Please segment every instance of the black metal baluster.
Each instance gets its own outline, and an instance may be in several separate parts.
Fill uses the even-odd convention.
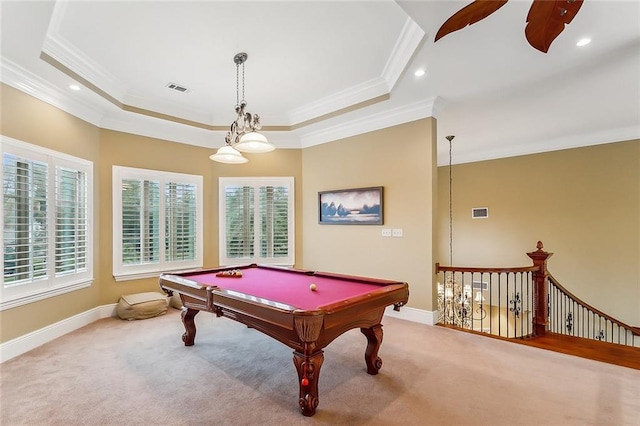
[[[494,314],[495,309],[493,309],[493,305],[495,300],[494,293],[494,280],[493,275],[489,284],[489,298],[490,312],[488,313],[489,317],[489,327],[495,329],[494,321],[495,323]],[[497,275],[498,289],[499,293],[499,287],[500,277],[501,273]],[[498,307],[497,315],[495,315],[499,321],[500,312]]]
[[[531,318],[529,322],[528,323],[528,334],[532,336],[533,330],[533,326],[534,308],[533,299],[534,301],[533,288],[532,281],[533,277],[533,273],[532,272],[528,272],[528,287],[529,287],[528,291],[530,295],[530,306]]]
[[[498,277],[498,328],[498,335],[502,337],[501,330],[501,285],[502,287],[501,280],[501,274],[499,274]]]
[[[507,274],[507,300],[510,293],[509,288],[509,284],[511,280],[511,275],[509,274]],[[507,311],[507,338],[509,338],[509,313],[510,307]],[[509,307],[510,302],[508,299],[508,305]]]

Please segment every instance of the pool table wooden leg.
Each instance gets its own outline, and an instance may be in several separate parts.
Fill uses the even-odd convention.
[[[382,342],[383,336],[382,325],[378,324],[370,328],[360,328],[361,332],[366,336],[368,343],[365,352],[365,359],[368,374],[374,375],[378,374],[379,370],[382,366],[382,360],[378,356],[378,352]]]
[[[299,379],[299,404],[301,413],[305,416],[313,416],[319,403],[318,394],[318,381],[321,367],[324,360],[323,350],[320,350],[309,355],[295,351],[293,360],[297,370]]]
[[[194,343],[196,332],[196,328],[194,319],[196,314],[197,314],[201,311],[184,307],[183,306],[181,315],[182,321],[185,328],[185,332],[182,336],[182,339],[186,347],[194,345]]]

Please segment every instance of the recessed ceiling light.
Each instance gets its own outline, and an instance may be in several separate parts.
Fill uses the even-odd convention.
[[[418,77],[423,76],[425,73],[426,72],[422,69],[418,69],[420,70],[415,71],[414,75]]]
[[[73,84],[72,83],[69,87],[71,90],[78,91],[80,90],[80,86]]]
[[[586,45],[590,43],[591,41],[591,39],[589,38],[582,38],[584,39],[580,39],[575,45],[581,47]]]

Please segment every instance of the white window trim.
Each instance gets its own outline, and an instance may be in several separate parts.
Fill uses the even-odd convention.
[[[87,197],[87,272],[71,274],[61,278],[54,275],[40,281],[11,288],[4,289],[4,277],[0,290],[0,311],[13,308],[67,293],[91,286],[94,279],[93,275],[94,271],[93,264],[94,251],[93,198],[93,162],[49,149],[0,135],[0,158],[4,158],[4,153],[7,152],[23,156],[30,159],[43,161],[51,166],[54,174],[56,166],[68,166],[86,172],[88,192]],[[4,243],[0,247],[0,264],[4,272]],[[4,179],[3,160],[0,164],[0,176]],[[4,223],[4,209],[0,209],[0,222]],[[55,220],[55,215],[51,215],[50,221]],[[48,229],[55,229],[55,226],[51,227]],[[50,181],[50,185],[56,184]]]
[[[236,265],[240,263],[260,263],[291,267],[295,265],[295,190],[293,177],[219,177],[219,264],[222,266]],[[242,258],[226,258],[226,208],[225,187],[233,184],[237,185],[260,186],[289,186],[288,223],[289,234],[288,245],[288,250],[289,256],[275,261],[267,261],[263,258],[258,257],[241,259]],[[255,225],[254,229],[255,237],[254,239],[256,246],[260,240],[259,235],[259,226]],[[255,191],[254,197],[258,197],[258,191]],[[255,253],[259,253],[259,248],[256,247]]]
[[[203,177],[199,175],[194,175],[119,166],[113,166],[112,170],[113,232],[113,276],[117,282],[146,278],[158,277],[160,273],[174,271],[201,268],[203,264],[203,199]],[[191,261],[179,261],[165,262],[164,257],[164,232],[160,231],[161,241],[160,259],[159,263],[136,265],[125,265],[121,264],[122,252],[122,224],[121,220],[122,200],[121,190],[122,186],[122,180],[127,178],[154,180],[159,181],[162,189],[160,193],[164,194],[164,186],[166,182],[192,183],[197,186],[196,236],[196,258]],[[160,201],[160,223],[164,224],[165,210],[164,212],[165,202],[163,195]]]

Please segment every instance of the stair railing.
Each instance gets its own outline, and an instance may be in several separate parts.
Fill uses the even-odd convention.
[[[554,254],[544,251],[542,242],[538,241],[536,251],[526,253],[533,262],[533,266],[509,268],[491,268],[443,266],[436,262],[436,274],[443,274],[437,290],[438,323],[449,326],[510,338],[524,338],[544,335],[548,332],[604,341],[619,344],[640,347],[640,328],[627,325],[596,309],[576,297],[563,287],[547,270],[547,260]]]
[[[533,334],[534,292],[534,274],[539,271],[539,266],[532,266],[508,268],[490,268],[443,266],[436,264],[436,272],[443,275],[442,282],[438,283],[438,304],[439,324],[510,338],[523,338]]]
[[[550,273],[548,279],[549,290],[548,297],[549,323],[548,328],[550,332],[565,335],[636,347],[640,347],[640,328],[630,326],[602,312],[579,299],[561,285]]]

